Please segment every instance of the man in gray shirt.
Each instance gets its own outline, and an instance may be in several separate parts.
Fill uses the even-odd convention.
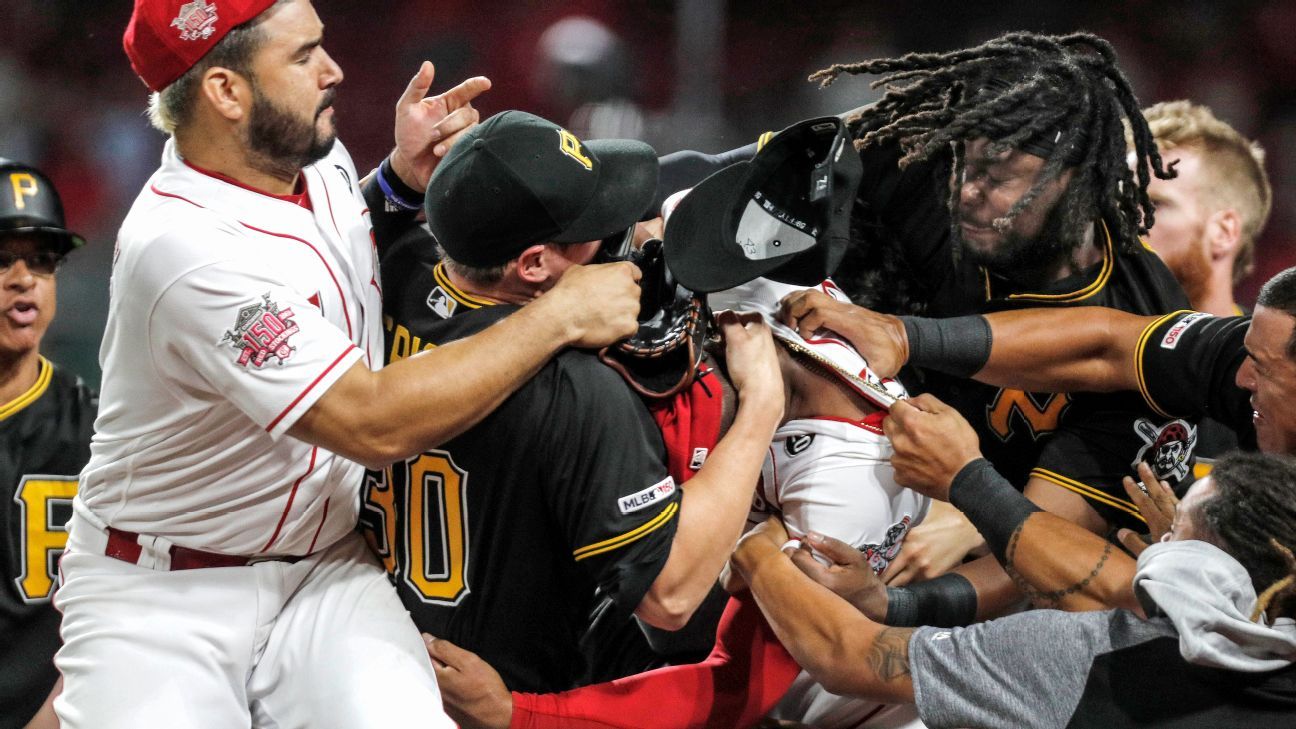
[[[1068,562],[1094,565],[1072,585],[1036,595],[1074,609],[1089,605],[1126,604],[1120,609],[1086,612],[1038,610],[964,628],[889,628],[866,617],[858,600],[844,601],[813,579],[830,585],[848,567],[822,567],[808,554],[811,547],[840,557],[839,546],[813,534],[791,559],[781,551],[787,534],[775,519],[746,536],[734,554],[734,567],[746,579],[777,636],[804,668],[832,692],[915,704],[928,727],[1272,727],[1296,723],[1296,563],[1289,549],[1296,537],[1296,464],[1278,456],[1239,454],[1222,459],[1211,476],[1195,484],[1178,507],[1165,542],[1148,547],[1135,561],[1070,523],[1038,511],[979,458],[962,467],[947,495],[960,509],[975,501],[992,517],[969,514],[1001,559],[1010,561],[1022,532],[1042,526],[1055,532],[1059,547],[1079,547]],[[942,415],[929,399],[915,398],[917,406],[901,420]],[[1125,592],[1115,589],[1106,572],[1133,571]]]

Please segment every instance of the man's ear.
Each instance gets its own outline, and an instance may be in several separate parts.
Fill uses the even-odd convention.
[[[229,121],[240,121],[250,108],[252,100],[252,89],[250,83],[243,75],[222,67],[211,67],[204,73],[200,83],[199,94],[214,110],[217,114]]]
[[[535,244],[525,249],[516,259],[516,268],[518,277],[523,281],[530,284],[542,284],[550,278],[550,274],[547,263],[546,248],[545,244]]]
[[[1235,259],[1241,244],[1242,230],[1242,221],[1237,211],[1230,208],[1217,211],[1207,218],[1205,230],[1208,244],[1209,255],[1212,262],[1224,260],[1231,261]]]

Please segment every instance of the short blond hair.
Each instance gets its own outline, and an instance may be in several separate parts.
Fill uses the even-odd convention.
[[[1246,138],[1228,124],[1215,116],[1210,108],[1183,100],[1157,103],[1144,111],[1150,129],[1162,153],[1180,147],[1193,150],[1201,156],[1203,169],[1208,179],[1200,187],[1203,196],[1218,209],[1232,209],[1238,212],[1242,224],[1241,239],[1234,263],[1233,277],[1235,285],[1254,270],[1254,242],[1264,228],[1270,214],[1272,202],[1271,184],[1264,168],[1265,152],[1259,144]]]

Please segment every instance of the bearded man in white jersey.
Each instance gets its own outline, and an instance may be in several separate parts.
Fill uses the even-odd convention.
[[[381,369],[382,323],[376,247],[410,223],[435,163],[477,115],[470,103],[490,82],[473,78],[441,96],[424,98],[433,80],[426,62],[396,106],[396,150],[363,183],[335,134],[332,103],[343,73],[322,47],[323,26],[309,0],[137,0],[123,42],[134,69],[153,93],[153,122],[169,134],[161,166],[138,197],[118,236],[104,344],[102,409],[74,513],[58,597],[64,644],[56,660],[66,685],[55,706],[64,727],[338,727],[449,726],[422,642],[382,571],[355,532],[362,464],[377,467],[437,445],[484,417],[562,347],[606,345],[635,331],[639,292],[631,263],[577,269],[531,306],[475,337]]]

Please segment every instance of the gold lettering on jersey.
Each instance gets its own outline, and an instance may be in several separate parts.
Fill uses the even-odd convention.
[[[455,605],[469,592],[466,582],[467,553],[467,497],[468,473],[457,466],[446,451],[430,451],[406,462],[406,535],[402,547],[408,557],[404,578],[422,597],[425,602]],[[434,571],[428,563],[428,547],[434,543],[439,545],[439,553],[445,557],[443,563]]]
[[[38,476],[22,478],[13,500],[20,505],[22,574],[15,579],[15,583],[25,603],[46,602],[49,598],[57,568],[57,554],[65,550],[68,538],[66,524],[55,524],[51,506],[61,502],[69,507],[76,493],[78,481],[76,477]]]
[[[15,207],[20,210],[25,208],[25,198],[36,195],[39,191],[38,183],[34,176],[28,173],[10,173],[10,181],[13,192]]]
[[[1002,389],[987,409],[987,422],[990,429],[1002,440],[1007,441],[1014,432],[1013,414],[1016,413],[1029,429],[1029,433],[1032,439],[1038,439],[1041,435],[1057,430],[1061,416],[1070,403],[1070,397],[1066,394],[1050,394],[1042,405],[1038,403],[1033,394],[1013,389]]]
[[[424,343],[420,337],[411,333],[405,325],[395,324],[392,330],[392,338],[391,349],[389,353],[388,363],[392,363],[412,356],[421,352],[435,348],[435,344],[430,342]]]
[[[592,170],[593,166],[593,162],[583,151],[580,142],[575,136],[565,129],[559,129],[560,139],[560,148],[563,153],[580,163],[587,170]]]

